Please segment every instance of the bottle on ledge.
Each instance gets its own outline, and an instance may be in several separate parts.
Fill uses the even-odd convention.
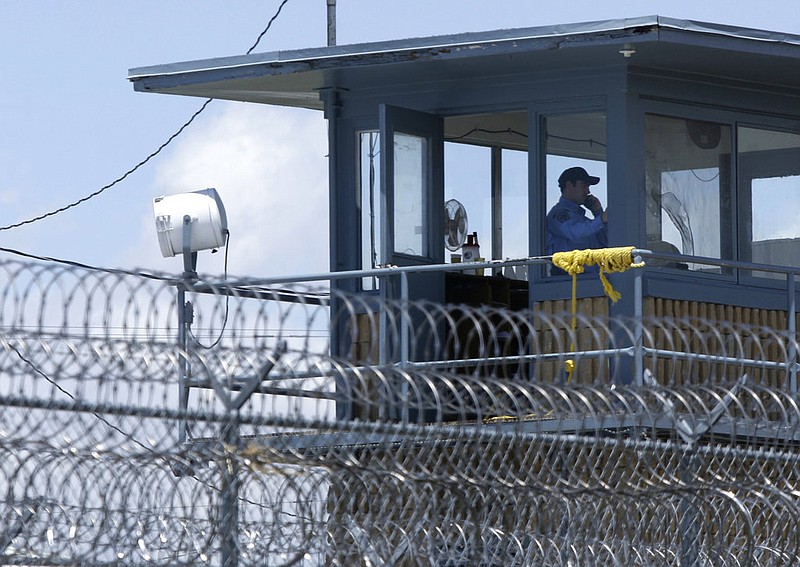
[[[480,256],[480,248],[479,246],[477,232],[473,232],[472,234],[467,235],[467,242],[462,247],[462,258],[464,262],[476,261]]]

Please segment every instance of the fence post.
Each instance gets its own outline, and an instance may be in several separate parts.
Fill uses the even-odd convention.
[[[238,505],[239,491],[238,464],[234,452],[239,446],[239,425],[238,410],[231,409],[228,420],[224,423],[221,437],[222,445],[221,450],[224,457],[221,461],[222,466],[219,517],[221,544],[221,567],[237,567],[239,562],[238,535]]]

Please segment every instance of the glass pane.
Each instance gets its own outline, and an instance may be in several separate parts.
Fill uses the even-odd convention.
[[[427,175],[426,164],[427,143],[425,138],[395,132],[394,148],[394,248],[396,252],[409,255],[420,256],[429,256],[426,220]]]
[[[604,210],[607,206],[606,163],[606,119],[604,113],[586,113],[546,117],[545,121],[546,141],[546,204],[549,212],[547,226],[547,253],[590,248],[602,248],[607,246],[607,225],[602,222],[602,214],[596,218],[585,203],[586,191],[581,199],[569,190],[563,191],[558,182],[562,173],[571,168],[581,167],[588,176],[600,178],[598,183],[588,183],[585,190],[598,199]]]
[[[742,259],[758,263],[797,266],[800,259],[800,180],[800,135],[741,126],[738,130],[738,149],[739,181],[742,194],[742,233],[748,236],[742,241]],[[758,272],[758,276],[783,278],[783,275]]]
[[[467,234],[477,232],[481,256],[488,259],[491,255],[491,217],[492,213],[491,192],[491,153],[489,148],[449,142],[445,144],[445,201],[455,199],[463,205],[467,213]],[[460,249],[454,252],[449,250],[445,250],[445,260],[449,262],[452,254],[462,254]]]
[[[503,208],[502,212],[503,240],[503,258],[519,258],[529,256],[528,248],[529,244],[528,233],[529,229],[528,216],[529,207],[528,202],[528,152],[513,150],[502,150],[502,196]]]
[[[731,126],[716,123],[646,114],[646,220],[647,248],[661,252],[723,258],[732,258],[731,197],[730,171],[731,167]],[[665,267],[720,272],[720,268],[698,264],[672,263]]]
[[[520,110],[499,113],[451,116],[444,120],[445,134],[445,202],[454,199],[464,204],[468,217],[468,233],[477,233],[481,256],[489,260],[528,257],[529,228],[528,223],[528,113]],[[455,241],[446,241],[445,259],[459,254],[460,250],[452,251]],[[447,217],[445,223],[453,231],[456,224]],[[457,211],[455,205],[449,205],[451,211]],[[492,272],[496,275],[502,270],[496,269]],[[536,229],[540,229],[540,223],[536,223]],[[498,165],[501,170],[493,171]]]
[[[492,258],[495,236],[492,224],[493,213],[501,215],[500,237],[502,244],[498,259],[528,257],[528,166],[527,153],[522,151],[502,149],[501,198],[493,204],[491,171],[492,165],[492,148],[449,142],[445,144],[445,202],[454,199],[464,205],[468,218],[466,234],[477,233],[481,257],[488,259]],[[454,251],[445,249],[445,258],[449,263],[453,255],[461,255],[461,249]]]
[[[360,132],[359,137],[359,160],[360,166],[359,183],[361,195],[361,269],[371,269],[383,262],[378,255],[381,248],[381,223],[379,179],[380,179],[379,136],[378,132]],[[378,278],[365,278],[362,282],[362,289],[367,290],[378,289]]]

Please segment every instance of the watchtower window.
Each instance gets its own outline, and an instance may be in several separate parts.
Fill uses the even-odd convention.
[[[738,177],[741,197],[740,230],[741,259],[758,263],[785,265],[797,265],[800,254],[800,135],[752,127],[739,127],[737,131],[738,137]],[[770,277],[770,274],[759,272],[760,277]],[[776,274],[771,277],[784,277]]]
[[[487,259],[521,258],[528,255],[528,115],[526,111],[517,110],[508,112],[451,116],[444,119],[445,135],[444,153],[445,183],[444,192],[445,200],[454,199],[464,206],[468,216],[467,233],[477,233],[481,256]],[[444,254],[446,259],[461,252],[447,249]]]
[[[731,148],[732,144],[731,126],[719,123],[648,114],[645,118],[646,149],[646,219],[647,247],[657,251],[729,259],[733,257],[732,228]],[[707,266],[689,264],[689,269],[708,270]]]
[[[607,193],[607,142],[606,115],[602,112],[590,112],[547,116],[543,122],[546,145],[546,210],[551,211],[561,198],[562,194],[558,181],[562,173],[569,168],[582,167],[589,176],[599,178],[599,182],[589,187],[591,194],[598,199],[603,209],[608,208]],[[604,228],[601,235],[584,237],[580,240],[571,240],[559,234],[558,241],[553,240],[553,233],[548,225],[547,244],[547,253],[577,249],[605,247],[607,243]],[[593,216],[586,211],[587,220]]]
[[[445,200],[455,199],[464,205],[468,215],[467,233],[477,232],[482,256],[489,259],[519,258],[528,256],[528,205],[527,152],[513,149],[487,147],[463,143],[445,142]],[[449,258],[449,249],[444,257]]]
[[[606,168],[607,150],[605,113],[598,112],[564,115],[547,116],[545,120],[547,185],[547,200],[548,208],[556,203],[560,197],[560,193],[557,181],[559,176],[564,169],[575,166],[583,167],[590,175],[600,177],[600,183],[592,188],[592,192],[606,205]]]
[[[425,170],[426,140],[419,136],[397,133],[394,142],[395,178],[394,219],[394,244],[396,252],[414,256],[427,256],[429,252],[426,227],[427,188],[425,182],[427,175]]]

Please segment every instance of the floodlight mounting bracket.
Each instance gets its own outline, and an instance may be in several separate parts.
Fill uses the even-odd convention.
[[[197,251],[192,251],[191,245],[192,219],[190,215],[184,215],[183,220],[183,249],[182,253],[183,257],[184,268],[183,279],[196,279],[197,277],[196,267],[197,263]]]

